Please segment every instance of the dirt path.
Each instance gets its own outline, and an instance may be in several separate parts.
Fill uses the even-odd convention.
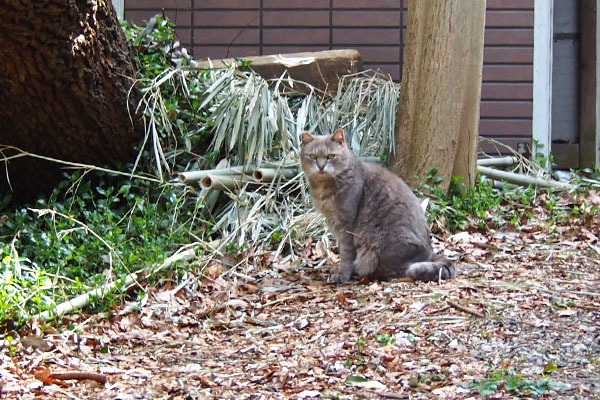
[[[549,398],[600,398],[600,257],[596,230],[566,229],[552,234],[532,225],[517,232],[461,233],[449,238],[445,252],[450,256],[460,255],[458,279],[441,283],[357,282],[337,287],[327,284],[328,267],[319,267],[326,255],[321,246],[310,243],[298,248],[302,261],[293,263],[273,262],[266,257],[249,258],[252,262],[235,274],[222,271],[216,263],[205,272],[213,279],[186,274],[177,288],[170,286],[149,290],[149,296],[140,313],[126,312],[122,306],[110,320],[79,315],[71,317],[72,331],[45,335],[44,341],[49,347],[26,348],[17,342],[13,359],[5,347],[2,353],[2,394],[10,398],[119,399],[193,399],[216,398],[246,399],[311,398],[467,399],[491,393],[490,399],[541,394]],[[43,383],[33,377],[43,367],[49,372],[72,371],[93,371],[108,379],[105,385],[90,380]]]

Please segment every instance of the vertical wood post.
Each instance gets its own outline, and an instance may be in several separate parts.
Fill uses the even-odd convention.
[[[476,152],[478,140],[483,57],[483,44],[486,4],[484,0],[471,1],[457,0],[419,0],[409,2],[401,91],[396,130],[396,157],[394,161],[396,172],[411,184],[417,184],[417,177],[423,177],[435,166],[438,170],[438,175],[443,179],[440,187],[447,190],[452,176],[460,176],[466,186],[473,186],[476,176]]]

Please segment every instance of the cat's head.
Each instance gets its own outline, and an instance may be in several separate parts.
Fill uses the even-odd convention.
[[[330,135],[320,136],[314,136],[307,132],[302,133],[302,139],[301,162],[303,170],[307,176],[318,175],[326,175],[335,176],[347,167],[351,156],[350,150],[347,148],[343,130],[340,129]]]

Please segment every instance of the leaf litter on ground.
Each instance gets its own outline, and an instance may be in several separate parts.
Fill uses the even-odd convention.
[[[326,283],[329,265],[338,261],[337,255],[326,248],[318,237],[296,242],[298,257],[294,262],[280,254],[253,254],[249,248],[236,256],[213,260],[205,269],[189,270],[178,280],[181,284],[145,285],[146,302],[118,307],[109,315],[76,314],[64,317],[59,330],[39,325],[35,330],[40,339],[15,338],[2,352],[3,394],[16,397],[91,398],[360,398],[465,399],[480,396],[550,396],[554,398],[594,398],[600,396],[600,261],[595,247],[598,243],[598,215],[583,227],[576,219],[561,224],[462,232],[435,243],[436,248],[459,262],[458,278],[440,283],[377,282],[355,281],[339,287]],[[60,380],[63,384],[36,379],[36,372],[46,369],[55,374],[67,371],[93,372],[107,377],[106,385],[93,380]],[[547,210],[541,207],[538,219],[547,218]],[[241,259],[245,260],[232,272],[231,265]]]

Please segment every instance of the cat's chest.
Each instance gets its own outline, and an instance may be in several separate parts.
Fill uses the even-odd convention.
[[[335,195],[334,191],[330,188],[326,187],[312,187],[311,192],[312,198],[315,205],[321,212],[326,211],[323,209],[329,209],[334,206],[335,200]]]
[[[329,225],[335,230],[338,230],[341,226],[344,219],[339,206],[338,202],[336,198],[336,193],[334,189],[327,187],[322,188],[313,188],[311,192],[313,203],[318,210],[324,215],[327,220]]]

